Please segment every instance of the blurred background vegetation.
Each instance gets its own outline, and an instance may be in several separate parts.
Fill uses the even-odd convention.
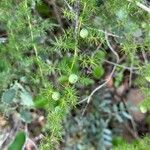
[[[101,0],[22,0],[1,0],[0,3],[0,100],[0,149],[16,150],[20,150],[24,149],[29,150],[35,149],[46,150],[107,150],[111,149],[136,150],[147,150],[149,144],[150,122],[149,114],[150,104],[150,9],[150,2],[147,0],[109,0],[107,1]]]

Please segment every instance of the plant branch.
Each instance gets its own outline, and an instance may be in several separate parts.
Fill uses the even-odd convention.
[[[65,3],[72,13],[75,14],[75,11],[73,9],[66,0],[64,0]]]
[[[111,79],[115,71],[117,66],[115,65],[112,70],[109,76],[104,83],[95,88],[88,97],[87,100],[87,104],[85,108],[82,113],[83,116],[85,112],[85,111],[88,106],[90,102],[92,97],[95,93],[96,92],[100,89],[106,85],[107,85],[107,84]],[[105,30],[105,36],[106,42],[108,46],[111,51],[116,57],[116,63],[120,62],[119,61],[119,56],[112,46],[111,45],[108,38],[109,38],[109,36],[107,32]]]
[[[26,141],[24,145],[24,149],[27,145],[29,141],[32,145],[33,147],[34,145],[35,150],[38,150],[38,148],[34,141],[29,138],[29,135],[28,126],[29,125],[25,124],[25,128],[26,138],[27,136]]]
[[[77,0],[76,3],[76,7],[75,5],[76,9],[75,22],[75,27],[74,31],[75,35],[74,34],[75,42],[75,49],[74,53],[73,60],[71,68],[71,71],[75,63],[77,55],[78,55],[78,37],[79,23],[79,18],[80,4],[80,0]]]
[[[42,82],[43,80],[43,73],[40,63],[39,65],[40,62],[38,55],[38,51],[36,45],[33,43],[33,48],[34,50],[37,62],[39,62],[38,64],[40,71]],[[33,42],[34,42],[34,36],[32,26],[31,19],[29,14],[27,14],[28,23],[30,31],[30,33],[32,41]],[[27,2],[27,0],[25,2],[25,8],[28,9]]]
[[[117,65],[115,66],[128,70],[132,70],[130,69],[135,70],[139,70],[139,68],[137,67],[132,67],[132,68],[127,66],[121,65],[114,62],[112,62],[108,60],[104,60],[104,62],[114,65]]]
[[[140,8],[144,10],[149,13],[150,13],[150,8],[139,2],[136,2],[136,5]],[[133,2],[132,0],[128,0],[126,1]]]
[[[101,29],[98,29],[90,27],[85,27],[88,29],[97,31],[105,34],[105,31]],[[122,37],[113,33],[107,32],[107,35],[110,36],[119,38],[123,38]]]

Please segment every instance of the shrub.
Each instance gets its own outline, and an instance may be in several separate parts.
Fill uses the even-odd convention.
[[[142,9],[137,1],[127,1],[111,0],[107,1],[99,0],[64,0],[56,1],[52,0],[50,4],[47,0],[42,1],[38,0],[1,0],[0,11],[0,33],[4,33],[4,37],[0,37],[0,83],[1,105],[15,110],[9,113],[19,113],[21,120],[28,124],[32,119],[29,114],[31,108],[37,109],[41,108],[45,110],[47,115],[47,133],[41,145],[41,149],[53,149],[53,144],[61,138],[61,132],[63,128],[61,123],[66,115],[77,103],[82,98],[87,97],[87,105],[89,104],[93,96],[101,87],[106,85],[115,73],[117,66],[123,74],[125,70],[130,71],[130,81],[134,72],[138,78],[136,85],[142,89],[146,99],[142,105],[148,109],[150,108],[149,99],[149,70],[150,66],[149,59],[150,37],[149,10]],[[110,76],[103,84],[97,87],[97,82],[102,81],[106,70],[105,65],[106,62],[112,64]],[[84,91],[88,88],[95,89],[88,94]],[[119,83],[120,77],[114,76]],[[123,63],[119,62],[124,55]],[[105,60],[109,57],[113,62]],[[52,5],[53,11],[48,8]],[[4,114],[6,110],[2,110]]]

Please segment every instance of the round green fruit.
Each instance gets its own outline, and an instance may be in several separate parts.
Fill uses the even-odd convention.
[[[52,97],[52,99],[56,101],[60,99],[60,93],[58,92],[53,92]]]
[[[150,76],[148,76],[146,77],[145,78],[149,83],[150,81]]]
[[[147,111],[147,110],[144,106],[140,106],[140,110],[142,113],[146,113]]]
[[[88,35],[88,30],[84,28],[80,31],[80,37],[82,38],[86,38]]]
[[[78,80],[78,76],[75,74],[71,74],[69,77],[69,82],[72,84],[76,83]]]

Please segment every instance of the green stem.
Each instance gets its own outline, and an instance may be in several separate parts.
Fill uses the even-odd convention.
[[[43,76],[43,72],[40,64],[40,60],[38,56],[38,51],[36,45],[34,43],[34,38],[33,29],[30,16],[31,15],[27,14],[28,23],[30,31],[30,35],[33,43],[33,48],[35,53],[36,59],[37,60],[40,71],[40,73],[42,81],[44,80]],[[26,9],[28,9],[27,2],[27,0],[25,0],[25,5]]]

